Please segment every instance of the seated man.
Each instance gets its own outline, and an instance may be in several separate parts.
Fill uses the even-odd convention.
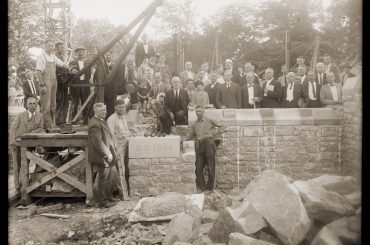
[[[160,93],[157,95],[157,99],[152,99],[151,102],[151,106],[153,111],[160,122],[162,126],[160,130],[160,133],[166,133],[167,135],[171,133],[171,128],[173,125],[173,121],[171,118],[169,109],[164,107],[164,99],[165,95],[164,93]],[[159,127],[156,129],[159,130]]]
[[[122,187],[123,197],[125,200],[129,200],[128,190],[129,192],[129,175],[128,160],[129,162],[128,153],[128,140],[130,135],[130,131],[127,123],[126,112],[125,104],[123,100],[119,99],[115,101],[115,112],[107,119],[107,123],[110,130],[113,135],[117,150],[117,160],[116,171],[121,174],[117,175],[115,171],[114,175],[118,177],[113,185],[114,186],[118,186],[119,190],[122,182]],[[125,180],[121,179],[124,175]]]
[[[14,180],[16,189],[18,191],[20,190],[19,175],[21,164],[21,159],[20,142],[19,137],[25,133],[34,133],[41,132],[43,127],[42,113],[36,111],[37,105],[37,99],[34,97],[28,97],[27,102],[27,110],[18,114],[13,123],[11,127],[10,134],[10,138],[9,142],[12,149],[13,161]]]

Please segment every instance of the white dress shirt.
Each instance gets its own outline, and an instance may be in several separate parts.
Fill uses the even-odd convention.
[[[28,119],[32,119],[35,115],[35,112],[33,112],[33,113],[28,110],[27,109],[28,115]]]
[[[301,85],[303,83],[306,77],[306,75],[305,75],[301,77]]]
[[[193,73],[190,71],[186,70],[187,76],[189,78],[194,79]]]
[[[335,85],[331,86],[330,85],[330,89],[332,93],[333,100],[335,101],[339,101],[338,90],[337,86]]]
[[[325,73],[328,73],[330,71],[331,63],[330,64],[326,66],[325,71]]]
[[[80,69],[81,71],[84,67],[84,61],[78,60],[79,71]],[[80,76],[80,80],[84,80],[85,79],[85,75],[84,74]]]
[[[254,95],[254,90],[253,83],[249,84],[248,85],[248,95],[249,101],[247,102],[251,105],[255,104],[254,103],[253,101]]]
[[[310,101],[311,100],[317,100],[316,95],[313,90],[312,88],[312,84],[313,84],[314,90],[317,91],[316,83],[314,82],[309,81],[308,93]]]
[[[294,97],[293,95],[294,87],[294,83],[290,83],[286,86],[288,86],[287,91],[287,95],[286,100],[290,102],[293,101]]]

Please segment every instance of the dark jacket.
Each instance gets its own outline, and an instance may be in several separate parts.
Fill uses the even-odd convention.
[[[308,80],[302,84],[302,91],[306,106],[309,102],[309,86],[310,84]],[[322,86],[316,81],[316,92],[315,96],[318,102],[319,100],[320,102],[320,91]]]
[[[242,108],[254,108],[254,105],[250,105],[249,102],[248,85],[248,83],[241,88]],[[258,97],[262,99],[263,94],[260,86],[259,83],[253,83],[254,97]],[[260,108],[261,107],[261,103],[259,102],[255,102],[256,108]]]
[[[88,83],[91,77],[91,69],[87,69],[89,70],[86,70],[84,74],[85,76],[84,80],[83,81],[78,78],[77,77],[74,81],[74,83]],[[71,71],[73,69],[78,69],[76,70],[80,71],[78,63],[78,60],[74,60],[70,62],[69,65],[71,67]],[[86,66],[89,62],[85,60],[84,61],[84,67],[86,67]]]
[[[148,45],[148,51],[146,54],[143,43],[141,42],[136,45],[135,52],[135,64],[138,68],[140,66],[145,58],[149,58],[150,56],[154,56],[155,54],[154,48],[153,45],[149,44]]]
[[[226,106],[226,108],[232,108],[236,109],[241,108],[242,103],[241,102],[241,91],[240,87],[237,83],[233,82],[231,83],[231,87],[228,89],[225,82],[224,84],[221,84],[218,90],[216,97],[216,104],[217,108],[221,108],[222,106]]]
[[[25,80],[22,85],[23,92],[24,96],[24,107],[26,108],[27,103],[27,99],[30,97],[35,97],[39,95],[39,93],[38,82],[34,80],[34,85],[36,90],[36,94],[33,94],[29,84],[27,80]]]
[[[326,73],[323,73],[323,80],[320,85],[322,86],[326,84],[327,82],[326,77]],[[319,77],[317,72],[315,75],[315,82],[316,80],[318,84],[319,82]]]
[[[296,82],[295,84],[294,82],[293,95],[293,100],[289,102],[289,101],[286,100],[287,96],[287,92],[288,88],[290,86],[289,82],[287,85],[283,86],[282,90],[281,107],[284,108],[298,108],[298,100],[301,98],[303,98],[302,87],[300,83]]]
[[[114,142],[112,133],[110,131],[106,122],[94,116],[89,122],[88,127],[88,145],[89,149],[88,154],[88,161],[92,164],[98,166],[104,166],[104,160],[109,154],[108,152],[110,151],[113,157],[113,161],[108,165],[113,166],[117,161]]]
[[[268,91],[267,96],[264,95],[264,90],[266,86],[267,82],[265,82],[262,86],[262,92],[263,96],[262,103],[262,108],[279,108],[280,106],[280,100],[282,93],[281,86],[280,82],[279,82],[274,79],[273,79],[270,84],[270,85],[274,86],[274,87],[273,91]]]
[[[175,114],[178,110],[176,106],[176,99],[174,89],[171,89],[165,93],[164,104],[165,108],[168,108],[171,112]],[[180,89],[179,92],[179,96],[181,105],[181,109],[185,111],[185,112],[187,116],[188,109],[187,107],[190,101],[189,96],[186,90],[182,89]]]
[[[217,91],[219,90],[220,86],[220,84],[216,82],[213,88],[212,89],[211,84],[209,84],[203,89],[208,93],[209,99],[210,104],[213,104],[216,109],[216,99]]]

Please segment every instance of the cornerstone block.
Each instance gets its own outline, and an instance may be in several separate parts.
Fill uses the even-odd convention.
[[[129,158],[176,158],[180,156],[180,136],[174,135],[170,135],[165,137],[149,137],[139,136],[129,139]]]

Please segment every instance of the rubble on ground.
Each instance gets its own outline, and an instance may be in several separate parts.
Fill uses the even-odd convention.
[[[360,187],[355,185],[352,177],[334,176],[327,176],[304,181],[299,180],[294,181],[274,170],[266,170],[252,180],[246,188],[233,192],[231,196],[218,190],[201,196],[202,205],[196,202],[189,202],[189,197],[180,193],[170,192],[147,199],[135,200],[127,202],[122,201],[108,209],[86,208],[76,209],[75,205],[63,205],[63,210],[54,210],[60,214],[67,214],[71,216],[69,222],[52,219],[55,222],[65,222],[63,230],[55,233],[54,240],[48,240],[46,244],[96,244],[149,245],[155,244],[182,245],[248,245],[287,244],[291,245],[306,244],[359,244],[361,233],[361,198]],[[172,215],[171,219],[131,223],[129,218],[139,205],[141,215],[146,215],[154,220],[158,216],[165,216]],[[340,178],[346,181],[351,185],[344,191],[338,191]],[[37,215],[26,219],[24,222],[42,218]],[[14,236],[20,232],[11,229],[10,236]],[[29,209],[35,213],[35,205],[30,205]],[[17,212],[25,212],[30,210],[17,208]]]

